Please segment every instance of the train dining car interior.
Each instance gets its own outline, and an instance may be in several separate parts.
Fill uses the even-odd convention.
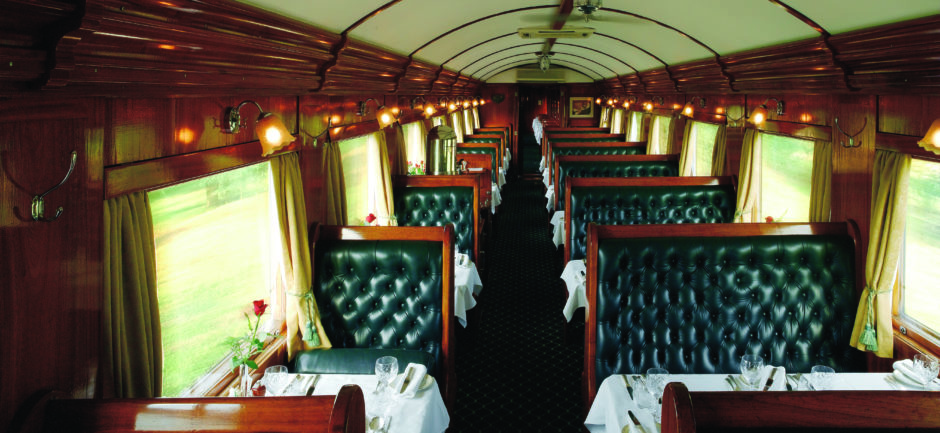
[[[940,4],[935,0],[356,0],[1,0],[0,33],[0,429],[9,433],[70,432],[628,432],[904,430],[940,431],[940,266],[940,225],[932,222],[940,212]]]

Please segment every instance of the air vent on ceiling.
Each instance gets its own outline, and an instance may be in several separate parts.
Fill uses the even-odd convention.
[[[519,28],[518,31],[519,36],[523,38],[586,38],[590,36],[594,33],[594,29],[587,27],[564,27],[561,29],[553,29],[549,27],[532,27],[528,28]]]
[[[546,82],[557,83],[561,83],[565,82],[565,69],[553,69],[543,72],[538,69],[517,69],[516,78],[518,82],[538,82],[542,83]]]

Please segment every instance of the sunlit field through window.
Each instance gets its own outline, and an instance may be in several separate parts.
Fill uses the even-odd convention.
[[[809,214],[814,142],[795,138],[765,134],[761,134],[761,219],[772,217],[774,221],[797,222],[805,222],[809,220]]]
[[[940,334],[940,316],[936,313],[940,302],[940,290],[937,285],[940,280],[940,268],[936,263],[936,258],[940,256],[940,226],[936,222],[936,216],[940,214],[940,163],[914,159],[912,163],[909,183],[904,247],[903,251],[901,313],[929,328],[935,336]]]
[[[693,138],[689,141],[692,143],[692,149],[695,153],[693,159],[695,162],[693,172],[693,176],[708,176],[711,174],[715,142],[718,129],[718,125],[700,122],[695,122],[692,128]]]
[[[198,179],[150,192],[149,196],[153,215],[156,256],[158,299],[164,355],[163,380],[163,396],[186,395],[192,386],[222,361],[228,363],[229,347],[222,343],[227,337],[242,335],[249,329],[243,313],[250,309],[252,300],[263,299],[272,302],[269,289],[272,260],[281,254],[270,254],[277,231],[275,221],[271,214],[272,205],[270,163],[263,163]]]

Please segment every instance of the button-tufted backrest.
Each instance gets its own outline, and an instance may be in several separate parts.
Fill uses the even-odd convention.
[[[588,224],[592,222],[603,225],[707,223],[727,223],[733,221],[736,196],[734,185],[730,180],[705,184],[693,184],[692,182],[702,178],[681,177],[655,178],[664,184],[653,185],[648,182],[640,183],[635,179],[604,179],[607,186],[579,186],[580,183],[587,183],[584,178],[570,179],[570,201],[566,210],[566,219],[571,218],[565,229],[568,236],[566,243],[566,260],[578,260],[586,257],[586,235]]]
[[[496,147],[474,147],[458,145],[457,152],[455,153],[474,154],[486,154],[491,156],[492,167],[499,167]],[[496,168],[491,173],[492,183],[496,183],[497,179]]]
[[[608,155],[642,155],[646,153],[646,142],[561,142],[553,144],[546,167],[554,167],[554,161],[560,156],[583,155],[589,156]],[[551,182],[554,183],[554,170],[550,170]]]
[[[460,251],[470,254],[472,260],[476,260],[474,248],[474,192],[472,187],[445,187],[396,187],[394,190],[396,218],[399,226],[442,226],[448,224],[453,224],[455,228],[456,244]]]
[[[641,373],[652,367],[664,367],[672,373],[738,373],[740,358],[744,353],[760,353],[768,364],[784,366],[788,372],[807,372],[815,364],[829,365],[840,371],[857,371],[864,368],[860,353],[849,345],[857,303],[855,243],[845,223],[823,224],[724,224],[637,226],[590,226],[589,263],[596,263],[589,280],[588,298],[591,311],[588,334],[593,336],[594,362],[590,362],[595,388],[610,374]]]
[[[442,242],[394,240],[319,240],[314,249],[313,261],[314,273],[313,291],[318,304],[324,329],[334,348],[391,348],[419,350],[431,353],[436,361],[436,371],[441,371],[443,330]]]
[[[563,194],[565,190],[565,178],[570,177],[663,177],[678,176],[678,160],[674,158],[656,158],[662,155],[653,155],[648,158],[639,158],[648,155],[609,155],[611,161],[597,160],[604,157],[576,156],[560,156],[557,160],[556,198],[557,202],[556,209],[566,209]],[[622,158],[635,158],[635,160],[626,160]],[[620,157],[620,160],[615,160],[614,157]]]

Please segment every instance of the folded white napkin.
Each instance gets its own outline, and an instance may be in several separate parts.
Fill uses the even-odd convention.
[[[472,263],[467,254],[460,253],[456,253],[455,258],[455,262],[457,266],[468,267],[470,267],[471,262]]]
[[[761,391],[763,390],[771,376],[773,374],[773,382],[767,391],[777,391],[786,390],[786,369],[782,366],[776,366],[765,365],[761,371],[760,377],[756,384],[756,390]],[[735,390],[754,390],[752,389],[747,389],[747,384],[742,375],[739,374],[731,376],[736,383]],[[773,372],[776,367],[776,373]]]
[[[915,372],[913,362],[911,359],[897,360],[893,365],[894,369],[892,379],[905,388],[916,390],[923,390],[923,386],[918,376]],[[938,385],[938,380],[934,378],[929,386],[934,387]]]
[[[423,365],[414,363],[409,363],[403,374],[401,374],[392,382],[392,391],[406,397],[413,397],[417,392],[424,381],[428,369]]]

